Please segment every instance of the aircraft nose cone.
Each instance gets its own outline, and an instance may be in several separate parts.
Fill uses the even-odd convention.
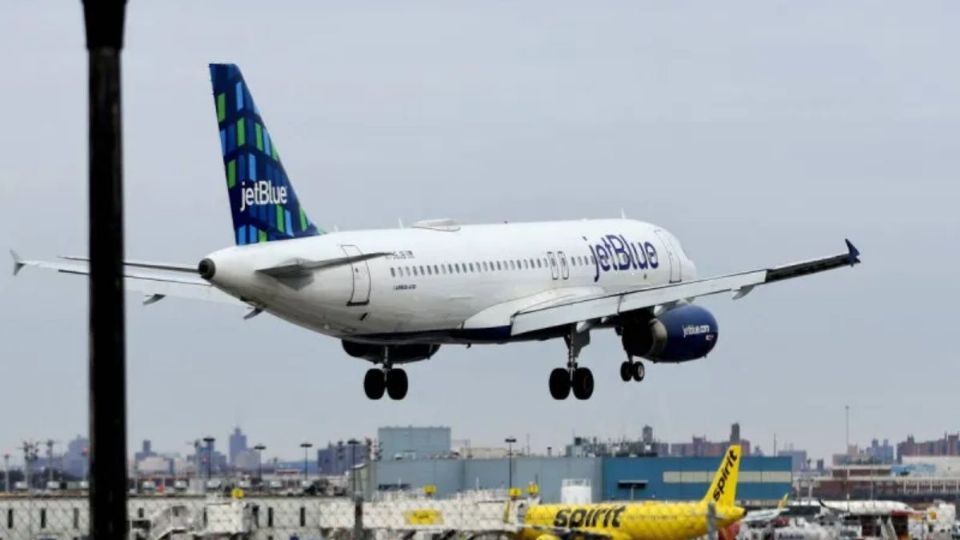
[[[210,280],[213,278],[216,272],[216,266],[212,260],[208,258],[204,258],[198,265],[198,271],[200,275],[203,279]]]

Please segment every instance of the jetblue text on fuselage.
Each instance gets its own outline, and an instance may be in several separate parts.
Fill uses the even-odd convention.
[[[287,190],[286,186],[282,186],[274,187],[270,181],[266,180],[253,181],[252,184],[242,183],[240,187],[240,211],[244,212],[248,207],[272,204],[287,204]]]
[[[595,269],[594,282],[598,281],[601,272],[655,269],[659,266],[657,251],[654,245],[648,241],[644,242],[629,242],[624,235],[606,234],[598,243],[589,245]],[[590,240],[584,239],[589,244]]]

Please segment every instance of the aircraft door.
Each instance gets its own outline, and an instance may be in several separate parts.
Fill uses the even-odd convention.
[[[682,265],[672,241],[668,235],[664,233],[661,229],[657,229],[655,232],[660,239],[667,253],[667,258],[669,266],[670,283],[678,282],[682,280],[681,269],[682,271]]]
[[[347,306],[364,305],[369,304],[369,299],[371,287],[370,271],[366,260],[350,263],[352,278],[352,292],[349,300]],[[348,257],[355,257],[363,254],[361,250],[355,245],[341,245],[341,248]]]
[[[560,274],[563,280],[568,280],[570,275],[568,263],[567,259],[563,251],[558,251],[557,256],[559,260]]]
[[[547,256],[550,268],[552,279],[555,280],[559,279],[559,274],[557,261],[553,251],[547,252]]]

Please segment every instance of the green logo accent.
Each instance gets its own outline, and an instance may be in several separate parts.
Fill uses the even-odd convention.
[[[237,122],[236,126],[237,132],[237,146],[240,147],[244,145],[246,141],[245,132],[245,118],[240,118]]]
[[[236,160],[230,160],[227,165],[227,172],[228,188],[233,188],[236,183]]]

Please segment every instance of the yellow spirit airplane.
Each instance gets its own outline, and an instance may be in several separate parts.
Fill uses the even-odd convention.
[[[744,515],[744,508],[735,505],[736,487],[741,457],[740,445],[730,445],[704,498],[695,502],[669,502],[649,501],[633,503],[611,503],[580,505],[536,505],[529,508],[523,518],[523,525],[517,536],[518,540],[688,540],[708,534],[709,505],[714,504],[715,526],[718,532],[739,521]]]

